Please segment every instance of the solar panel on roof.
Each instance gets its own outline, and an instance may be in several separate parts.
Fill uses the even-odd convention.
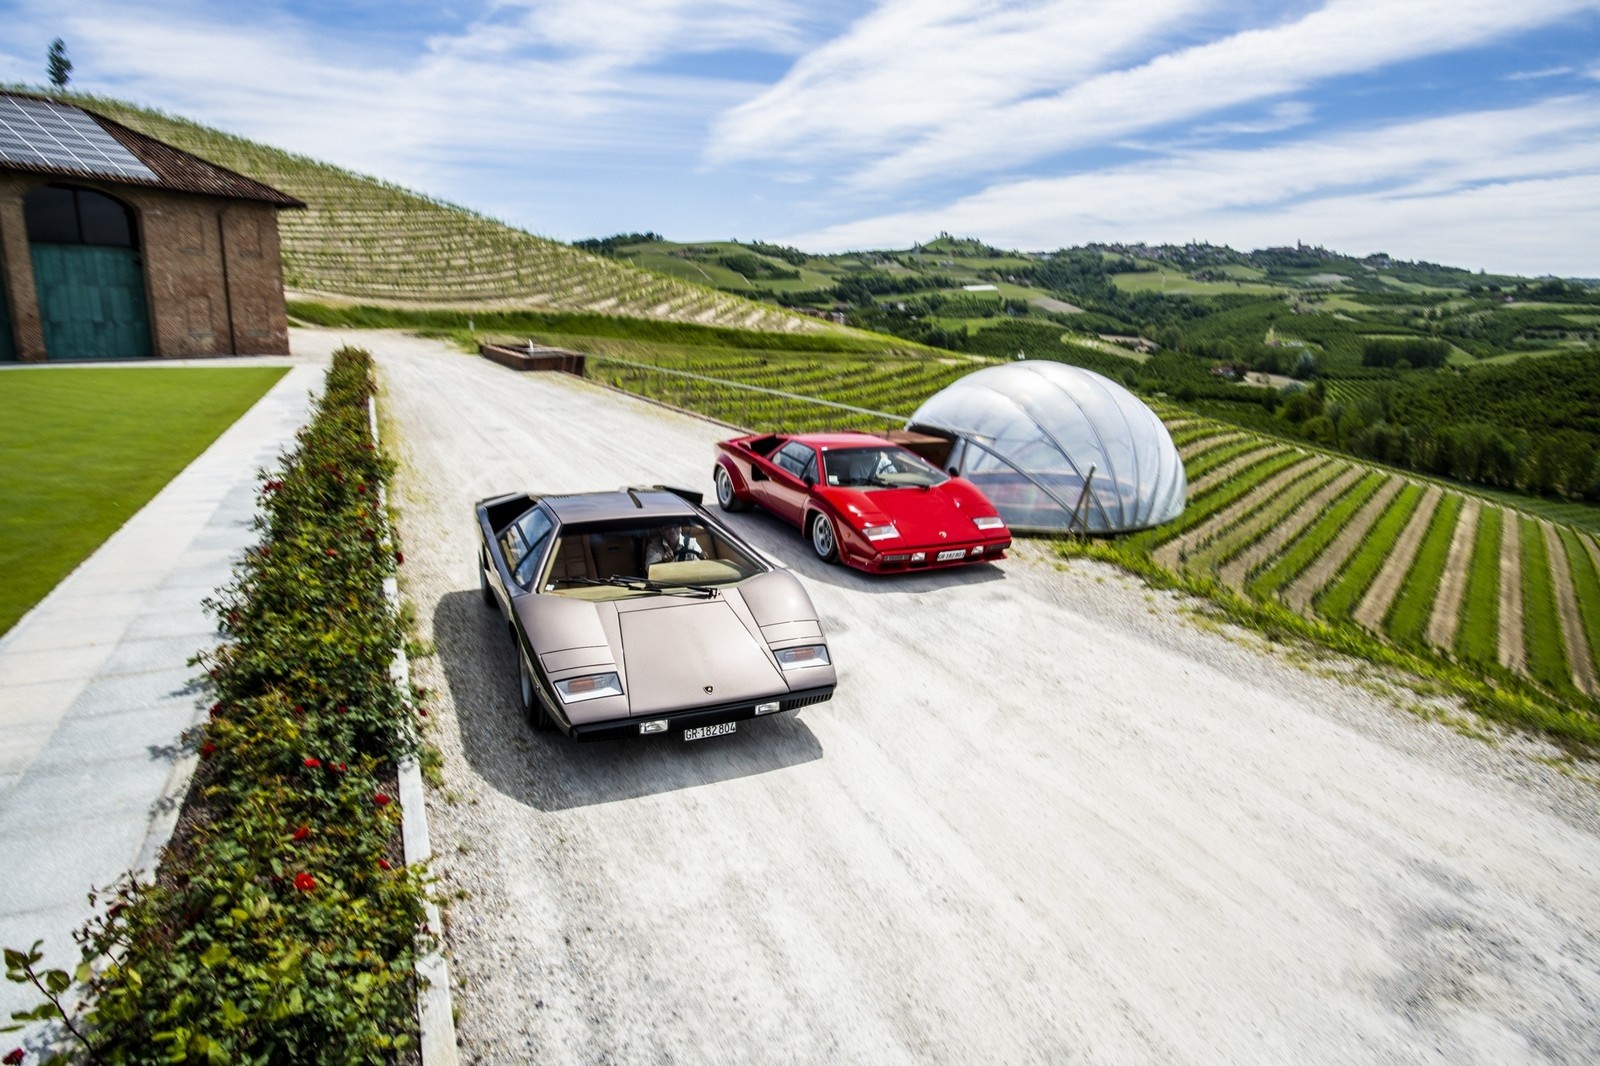
[[[88,115],[80,109],[47,101],[0,96],[0,160],[20,164],[72,170],[88,173],[159,181],[159,177]]]

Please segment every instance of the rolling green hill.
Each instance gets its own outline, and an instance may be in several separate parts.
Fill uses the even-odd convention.
[[[429,198],[389,183],[213,129],[188,120],[106,97],[64,94],[60,98],[86,107],[137,130],[294,195],[307,203],[308,209],[280,213],[285,281],[291,292],[318,298],[400,306],[514,308],[603,313],[787,332],[824,330],[822,322],[695,283],[654,273],[522,231],[458,206]]]

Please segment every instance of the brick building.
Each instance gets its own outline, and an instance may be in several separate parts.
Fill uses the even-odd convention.
[[[277,218],[278,210],[306,206],[294,197],[175,148],[77,106],[25,94],[0,92],[0,360],[29,361],[288,353],[288,342]]]

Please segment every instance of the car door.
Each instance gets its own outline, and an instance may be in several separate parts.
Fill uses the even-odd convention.
[[[498,544],[501,555],[512,578],[510,583],[505,582],[497,572],[494,576],[494,586],[508,618],[512,616],[511,602],[514,597],[527,592],[538,577],[555,527],[553,519],[540,507],[535,507],[518,518],[501,533]]]
[[[766,484],[766,506],[772,513],[797,526],[801,524],[811,487],[816,478],[817,461],[815,450],[808,445],[791,439],[773,454],[772,477]]]
[[[764,453],[751,449],[738,449],[742,454],[736,456],[736,462],[742,460],[748,463],[748,467],[740,472],[745,474],[745,484],[758,506],[777,513],[774,509],[771,490],[773,477],[777,469],[775,463],[776,452],[788,442],[780,438],[779,445]]]

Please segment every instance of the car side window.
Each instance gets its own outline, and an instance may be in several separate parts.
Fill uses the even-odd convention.
[[[809,474],[814,480],[816,467],[816,454],[810,447],[795,441],[789,441],[774,456],[775,464],[797,478],[803,479]]]
[[[512,528],[516,530],[523,544],[523,553],[516,563],[511,564],[515,581],[527,588],[537,575],[539,565],[543,558],[554,527],[553,520],[541,509],[535,508],[514,523]]]

